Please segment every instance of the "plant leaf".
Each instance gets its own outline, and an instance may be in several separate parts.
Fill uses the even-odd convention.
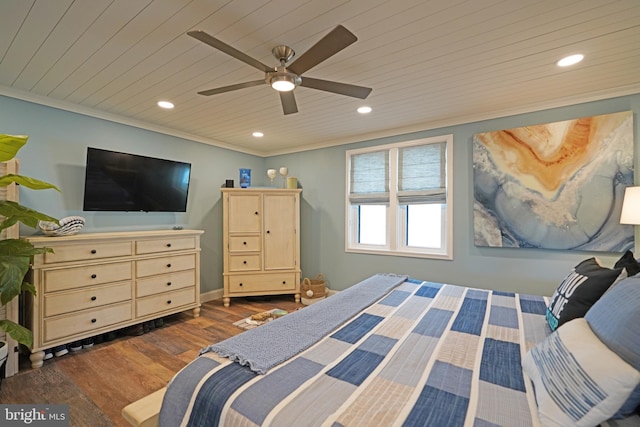
[[[5,305],[14,298],[17,297],[22,289],[22,283],[28,271],[30,263],[30,258],[25,256],[0,256],[0,304]]]
[[[22,291],[25,291],[30,293],[34,296],[38,295],[37,294],[37,292],[35,286],[31,283],[24,281],[21,287]]]
[[[20,185],[36,190],[50,189],[54,189],[60,192],[59,188],[54,185],[47,182],[43,181],[33,178],[25,176],[12,174],[8,174],[0,177],[0,187],[7,186],[14,182]]]
[[[53,249],[46,247],[35,247],[28,241],[21,239],[6,239],[4,240],[0,240],[0,256],[21,256],[32,257],[33,255],[47,253],[53,253]]]
[[[8,161],[15,157],[17,153],[27,142],[28,136],[22,135],[14,135],[0,134],[0,162]]]
[[[59,224],[58,220],[47,215],[21,205],[15,202],[9,201],[0,201],[0,215],[4,216],[5,220],[0,225],[0,230],[7,228],[19,222],[36,229],[39,220],[46,221],[52,221]]]
[[[32,348],[33,342],[33,336],[32,332],[28,329],[14,322],[7,320],[0,320],[0,329],[4,330],[8,335],[21,344],[25,345],[29,348]]]

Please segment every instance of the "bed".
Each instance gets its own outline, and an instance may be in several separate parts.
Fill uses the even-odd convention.
[[[134,424],[135,410],[146,410],[145,421],[162,426],[354,426],[487,426],[595,425],[618,413],[622,404],[632,404],[633,391],[640,392],[640,372],[627,364],[615,374],[617,383],[601,385],[611,376],[608,372],[590,373],[591,367],[580,366],[582,356],[576,356],[580,375],[593,375],[589,390],[604,391],[595,397],[561,396],[550,403],[544,399],[555,392],[548,384],[550,377],[566,380],[574,374],[562,358],[563,372],[558,374],[557,365],[545,371],[546,363],[555,364],[559,359],[540,346],[563,347],[561,340],[577,336],[585,343],[583,332],[563,326],[558,331],[568,331],[568,337],[551,332],[545,315],[550,300],[546,297],[480,289],[425,281],[389,274],[377,274],[335,295],[259,327],[203,349],[200,356],[175,375],[165,390],[155,395],[155,402],[163,401],[159,412],[151,405],[138,403],[136,408],[125,408],[124,415]],[[604,426],[640,426],[640,417],[626,413],[623,419],[605,421]],[[589,347],[590,357],[599,357],[597,351]]]

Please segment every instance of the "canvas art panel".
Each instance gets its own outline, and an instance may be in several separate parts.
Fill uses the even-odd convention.
[[[621,207],[625,188],[633,185],[633,115],[631,111],[616,113],[475,134],[473,138],[474,234],[475,246],[618,252],[634,248],[634,226],[619,224]]]

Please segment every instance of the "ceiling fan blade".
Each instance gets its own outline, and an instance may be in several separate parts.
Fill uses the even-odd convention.
[[[306,77],[302,77],[301,86],[334,93],[362,99],[366,99],[372,90],[371,88],[336,82]]]
[[[195,30],[187,32],[188,35],[223,52],[262,71],[266,72],[273,71],[273,68],[251,57],[227,44],[216,38],[201,30]]]
[[[320,40],[291,64],[287,69],[292,72],[299,75],[312,68],[340,51],[353,43],[357,41],[357,37],[343,26],[339,25]]]
[[[201,95],[208,96],[227,92],[245,88],[256,86],[262,84],[266,84],[265,80],[257,80],[221,87],[207,90],[198,92]]]
[[[282,105],[284,114],[286,115],[298,112],[297,105],[293,91],[289,91],[285,92],[279,92]]]

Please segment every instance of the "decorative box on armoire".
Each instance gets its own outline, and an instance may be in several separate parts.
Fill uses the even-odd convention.
[[[229,306],[230,298],[235,297],[287,294],[293,294],[296,302],[300,302],[300,238],[299,233],[300,189],[246,188],[222,188],[223,202],[224,296],[224,305]]]

